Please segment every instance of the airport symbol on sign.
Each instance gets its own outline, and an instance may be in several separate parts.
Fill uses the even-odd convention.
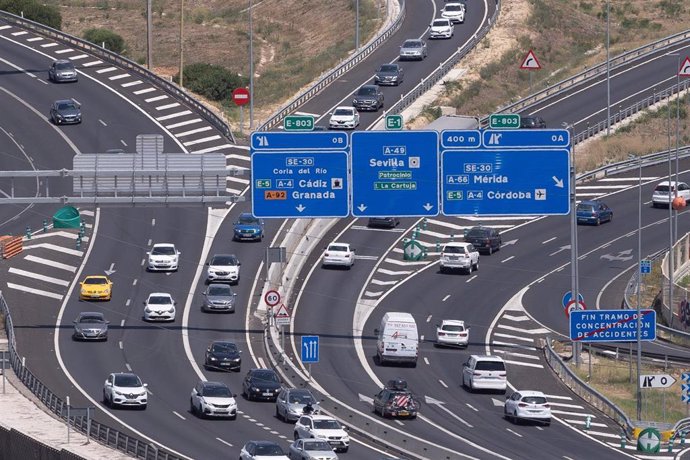
[[[538,61],[535,54],[534,54],[533,50],[529,50],[529,51],[523,60],[520,69],[525,70],[537,70],[542,68]]]
[[[301,336],[301,360],[303,364],[319,363],[319,336]]]
[[[639,383],[641,388],[668,388],[672,386],[676,381],[674,377],[670,375],[666,374],[657,374],[655,375],[640,375],[640,379]]]

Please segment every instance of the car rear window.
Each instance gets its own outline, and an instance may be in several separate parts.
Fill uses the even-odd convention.
[[[478,361],[476,364],[475,370],[484,371],[505,371],[505,367],[503,362],[499,361]]]
[[[579,204],[577,207],[577,211],[579,211],[592,212],[594,209],[593,205],[587,205]]]
[[[655,188],[655,192],[669,192],[670,187],[667,185],[659,185]]]
[[[464,254],[467,252],[465,247],[451,246],[446,246],[443,251],[445,253]]]
[[[443,331],[457,332],[461,332],[465,330],[464,326],[458,325],[444,325],[442,328]]]
[[[486,229],[472,229],[468,232],[467,236],[472,237],[488,237],[490,234],[490,230]]]
[[[539,396],[526,396],[522,398],[522,402],[532,404],[544,404],[547,402],[545,397]]]

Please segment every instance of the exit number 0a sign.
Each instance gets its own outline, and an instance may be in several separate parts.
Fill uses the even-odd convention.
[[[519,114],[492,114],[489,118],[489,125],[491,129],[519,129],[520,125],[521,119]]]

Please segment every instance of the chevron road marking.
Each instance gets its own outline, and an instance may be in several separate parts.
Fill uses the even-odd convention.
[[[555,414],[567,415],[571,416],[584,417],[591,417],[593,420],[597,417],[593,414],[583,413],[577,412],[573,412],[557,410],[552,410],[551,412]]]
[[[250,157],[249,156],[234,154],[228,154],[224,156],[229,160],[231,159],[242,160],[246,161],[250,161]]]
[[[140,80],[136,80],[131,82],[121,84],[121,87],[127,87],[136,86],[144,83]]]
[[[638,177],[620,177],[616,178],[605,178],[599,179],[599,182],[622,182],[627,181],[636,184],[638,183],[639,179]],[[661,177],[655,176],[653,177],[642,177],[641,179],[644,181],[658,180]]]
[[[407,275],[413,273],[413,271],[412,270],[406,271],[396,271],[380,268],[376,271],[378,272],[387,275],[393,276],[402,275]]]
[[[183,145],[188,146],[194,145],[202,143],[209,142],[220,139],[222,137],[219,135],[213,135],[215,136],[211,136],[191,141],[183,142]]]
[[[494,350],[495,353],[504,354],[510,356],[518,357],[528,359],[536,360],[540,360],[541,359],[539,356],[535,355],[531,355],[520,353],[513,352],[502,350]]]
[[[397,259],[387,258],[384,261],[391,264],[403,266],[416,265],[426,265],[430,263],[430,261],[406,261]]]
[[[12,36],[19,36],[28,34],[28,32],[26,31],[21,31],[17,32],[11,33]]]
[[[64,286],[69,286],[69,281],[62,280],[60,279],[23,270],[12,267],[11,266],[7,272],[17,275],[31,278],[49,283]]]
[[[84,59],[90,57],[89,55],[85,54],[80,54],[82,55],[72,56],[68,58],[73,61]]]
[[[526,367],[541,368],[543,369],[544,367],[543,365],[539,364],[530,363],[517,361],[509,360],[504,360],[505,363]]]
[[[170,108],[179,107],[180,105],[179,103],[175,102],[173,103],[172,103],[155,107],[157,111],[158,110],[165,110]]]
[[[603,432],[588,430],[587,433],[588,435],[592,435],[611,438],[620,439],[620,434],[616,434],[607,432]],[[655,457],[653,458],[657,458],[659,457]]]
[[[24,245],[24,250],[29,249],[38,248],[42,248],[56,251],[79,257],[83,256],[83,251],[66,248],[54,244],[48,243],[39,243],[32,245]]]
[[[546,334],[551,332],[550,330],[545,328],[527,329],[519,328],[511,326],[500,324],[496,326],[499,328],[506,329],[511,331],[527,333],[528,334]]]
[[[378,291],[374,292],[370,291],[365,291],[364,295],[368,297],[379,297],[384,294],[385,291]]]
[[[46,48],[58,46],[58,44],[56,43],[49,43],[41,45],[42,48]]]
[[[104,63],[100,60],[95,60],[97,61],[92,61],[85,63],[82,64],[82,67],[89,67]]]
[[[183,110],[185,111],[178,112],[160,117],[156,117],[156,120],[161,121],[162,121],[183,116],[192,114],[192,112],[188,110]]]
[[[65,264],[46,259],[32,255],[28,255],[23,259],[28,261],[41,264],[68,271],[75,273],[78,267]]]
[[[558,403],[550,401],[548,402],[553,406],[572,409],[581,409],[585,410],[583,406],[574,404]]]
[[[420,229],[419,233],[423,235],[424,235],[437,238],[450,238],[450,235],[448,235],[428,230]]]
[[[28,39],[27,38],[27,42],[31,42],[44,40],[44,38],[42,37],[33,37]]]
[[[175,137],[179,138],[181,137],[199,133],[202,132],[207,131],[212,129],[212,127],[208,126],[204,126],[206,127],[198,128],[194,129],[175,134]]]
[[[586,425],[586,421],[582,420],[578,420],[564,419],[564,421],[570,424],[579,425]],[[606,424],[597,422],[590,422],[591,427],[592,426],[603,427],[609,427]]]
[[[383,281],[375,279],[371,279],[371,284],[382,285],[382,286],[389,285],[394,285],[398,283],[398,281],[397,280],[389,281]]]
[[[82,215],[84,215],[92,217],[94,216],[94,211],[88,210],[79,210],[79,213]]]
[[[225,143],[227,144],[223,144],[198,150],[195,150],[190,153],[197,154],[212,152],[216,152],[220,150],[220,149],[229,148],[242,148],[242,146],[240,146],[233,144],[229,144]],[[249,161],[249,157],[247,155],[247,161]]]
[[[226,177],[226,181],[239,183],[244,185],[248,185],[250,182],[250,180],[241,178],[242,177],[228,176]]]
[[[358,260],[378,260],[378,256],[360,255],[355,255],[355,259]]]
[[[534,338],[517,336],[508,334],[498,333],[494,333],[494,336],[499,337],[519,340],[527,342],[532,343],[534,342]]]
[[[504,314],[503,318],[509,320],[519,322],[532,320],[531,319],[530,317],[525,315],[515,316],[507,314]]]
[[[150,87],[148,88],[147,88],[139,90],[133,92],[133,94],[138,95],[156,91],[156,88]]]
[[[6,287],[13,289],[18,290],[29,293],[43,296],[56,299],[61,301],[64,295],[51,292],[33,288],[30,287],[8,282]]]
[[[201,122],[204,121],[200,118],[198,118],[194,119],[188,120],[165,126],[168,129],[173,129],[179,127],[188,125]]]
[[[537,351],[536,347],[527,346],[525,345],[508,342],[498,341],[494,340],[490,343],[493,345],[497,345],[515,348],[519,348],[524,350]]]
[[[115,67],[110,67],[102,69],[95,71],[99,74],[111,72],[117,70],[119,70]],[[44,46],[43,44],[42,46]]]
[[[161,100],[167,99],[169,97],[166,95],[158,95],[160,96],[156,96],[145,99],[145,102],[149,103]]]
[[[572,401],[572,397],[567,396],[555,395],[551,395],[545,394],[544,396],[548,399],[571,400],[569,401]]]
[[[74,49],[68,48],[66,49],[57,50],[56,49],[55,54],[62,54],[72,52],[74,51]]]
[[[12,27],[9,25],[2,25],[4,26],[0,26],[0,30],[4,30]]]
[[[130,74],[125,73],[123,74],[116,75],[108,78],[110,79],[108,80],[115,81],[113,80],[118,80],[130,77]]]

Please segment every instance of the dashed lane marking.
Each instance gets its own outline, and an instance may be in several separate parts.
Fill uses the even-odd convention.
[[[22,276],[45,282],[62,286],[68,286],[70,282],[56,278],[27,271],[15,268],[16,267],[10,267],[8,272],[19,276]]]
[[[167,115],[155,118],[159,121],[164,121],[170,119],[177,118],[183,116],[192,114],[193,113],[189,110],[186,110],[182,111]]]
[[[150,87],[148,88],[147,88],[139,90],[133,92],[133,94],[138,95],[145,94],[147,93],[156,91],[156,88]]]
[[[451,297],[451,295],[449,294],[445,296],[442,300],[442,302],[445,302],[447,299]]]
[[[445,388],[448,388],[448,386],[444,381],[439,379],[439,383]]]
[[[40,295],[46,297],[53,298],[58,300],[62,300],[63,295],[43,290],[37,289],[22,285],[8,282],[6,287],[13,289],[33,294]]]
[[[513,255],[501,261],[501,263],[504,263],[511,260],[512,259],[516,257]]]
[[[472,281],[477,278],[477,275],[474,275],[472,276],[466,280],[466,283],[468,283]]]
[[[136,80],[134,81],[121,84],[121,87],[128,88],[126,87],[136,86],[144,83],[140,80]]]
[[[429,365],[430,364],[428,359],[427,357],[423,357],[423,359],[425,363],[425,364]]]
[[[553,237],[544,241],[543,240],[541,244],[545,244],[557,239],[557,237]]]
[[[97,71],[95,72],[99,74],[112,72],[118,70],[117,67],[108,67],[106,68],[97,70]]]
[[[75,273],[78,267],[70,265],[57,262],[47,259],[32,255],[28,255],[23,259],[28,261],[45,265],[55,268],[68,271]]]
[[[186,420],[186,418],[177,412],[175,411],[173,411],[173,415],[174,414],[178,417],[183,420]]]
[[[197,119],[193,119],[184,121],[169,125],[165,125],[166,129],[172,129],[197,123],[204,121],[200,118],[195,118]]]
[[[234,445],[218,437],[216,437],[216,441],[217,440],[222,443],[230,447],[234,447],[232,446]]]
[[[510,432],[515,435],[521,438],[523,437],[522,435],[509,428],[506,428],[506,431]]]

